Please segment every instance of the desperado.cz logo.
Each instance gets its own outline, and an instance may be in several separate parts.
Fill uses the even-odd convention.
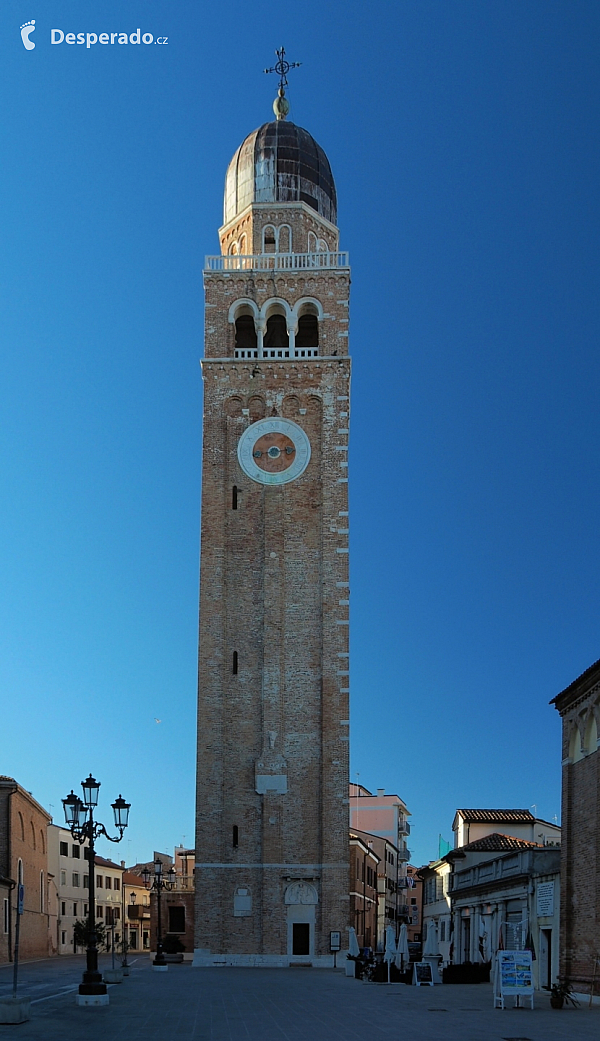
[[[149,32],[142,33],[139,27],[133,33],[120,32],[101,33],[91,32],[66,33],[60,29],[50,29],[51,45],[59,45],[64,42],[68,45],[85,45],[88,50],[96,44],[105,45],[138,45],[143,44],[148,45],[153,44],[168,45],[168,37],[164,36],[155,37]]]
[[[50,29],[50,41],[52,45],[59,45],[64,42],[68,45],[84,45],[88,49],[97,44],[104,45],[137,45],[146,44],[168,45],[168,36],[159,36],[155,38],[153,34],[148,32],[142,33],[140,27],[133,32],[129,33],[121,32],[100,33],[92,32],[66,33],[60,29]],[[28,50],[35,49],[36,43],[30,38],[35,29],[35,18],[20,27],[20,33],[24,47]]]

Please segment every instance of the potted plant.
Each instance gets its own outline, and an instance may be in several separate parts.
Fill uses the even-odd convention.
[[[568,982],[559,980],[551,986],[550,1001],[551,1008],[562,1009],[565,1004],[569,1004],[575,1007],[579,1006],[578,1000],[573,996],[572,992],[573,988]]]

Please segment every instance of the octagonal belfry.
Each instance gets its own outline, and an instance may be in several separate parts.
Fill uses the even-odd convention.
[[[345,946],[349,921],[348,835],[349,671],[348,628],[348,463],[349,401],[348,312],[350,273],[347,253],[339,251],[335,186],[327,157],[308,132],[280,118],[251,133],[236,152],[227,171],[220,255],[206,257],[203,445],[197,787],[195,965],[332,966],[330,933],[339,932]]]

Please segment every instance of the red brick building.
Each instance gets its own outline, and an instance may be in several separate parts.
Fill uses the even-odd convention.
[[[594,961],[600,956],[600,661],[597,661],[552,700],[562,719],[562,807],[560,976],[570,982],[576,992],[589,993],[595,976],[596,993],[600,993],[600,962],[594,970]]]
[[[351,831],[350,836],[350,909],[351,923],[355,929],[359,946],[376,949],[378,929],[378,871],[380,864],[380,858],[373,849],[373,843]]]
[[[19,957],[23,959],[44,958],[53,952],[50,942],[50,917],[48,903],[47,828],[52,818],[36,800],[11,777],[0,776],[0,896],[2,917],[0,921],[0,965],[13,959],[17,913],[17,884],[24,884],[24,908],[20,923],[20,940]]]
[[[349,580],[348,570],[349,300],[350,271],[347,253],[339,252],[336,192],[327,155],[307,131],[286,120],[288,101],[281,95],[275,103],[277,119],[250,133],[234,155],[226,174],[224,223],[219,232],[221,254],[207,258],[204,273],[205,299],[204,387],[196,859],[195,965],[333,966],[329,933],[348,928]]]

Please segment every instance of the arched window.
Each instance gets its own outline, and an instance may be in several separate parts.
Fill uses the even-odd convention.
[[[312,314],[304,314],[299,319],[295,343],[297,349],[318,347],[319,343],[319,325],[317,316]]]
[[[33,823],[32,821],[30,822],[31,834],[32,846],[35,851],[36,849],[36,843],[35,828]]]
[[[286,319],[284,315],[280,314],[272,314],[267,321],[264,339],[264,354],[269,357],[289,357],[289,342]]]
[[[317,252],[317,236],[312,232],[308,232],[308,252],[313,253]]]
[[[263,241],[263,253],[276,253],[276,240],[275,229],[273,225],[266,225],[263,229],[262,237]]]
[[[257,337],[254,320],[252,314],[242,314],[235,320],[235,348],[256,349],[257,345]]]
[[[286,254],[291,252],[292,246],[292,232],[289,225],[282,225],[279,229],[277,247],[277,252]]]
[[[24,820],[22,815],[20,811],[18,811],[18,815],[20,828],[20,837],[23,842],[24,840]]]
[[[45,853],[45,839],[43,830],[40,830],[40,844],[41,842],[40,848],[42,853]]]
[[[240,238],[239,243],[239,251],[240,255],[247,255],[247,242],[246,235],[247,234],[243,233]]]
[[[44,889],[44,874],[43,869],[40,873],[40,912],[44,912],[45,908]]]

